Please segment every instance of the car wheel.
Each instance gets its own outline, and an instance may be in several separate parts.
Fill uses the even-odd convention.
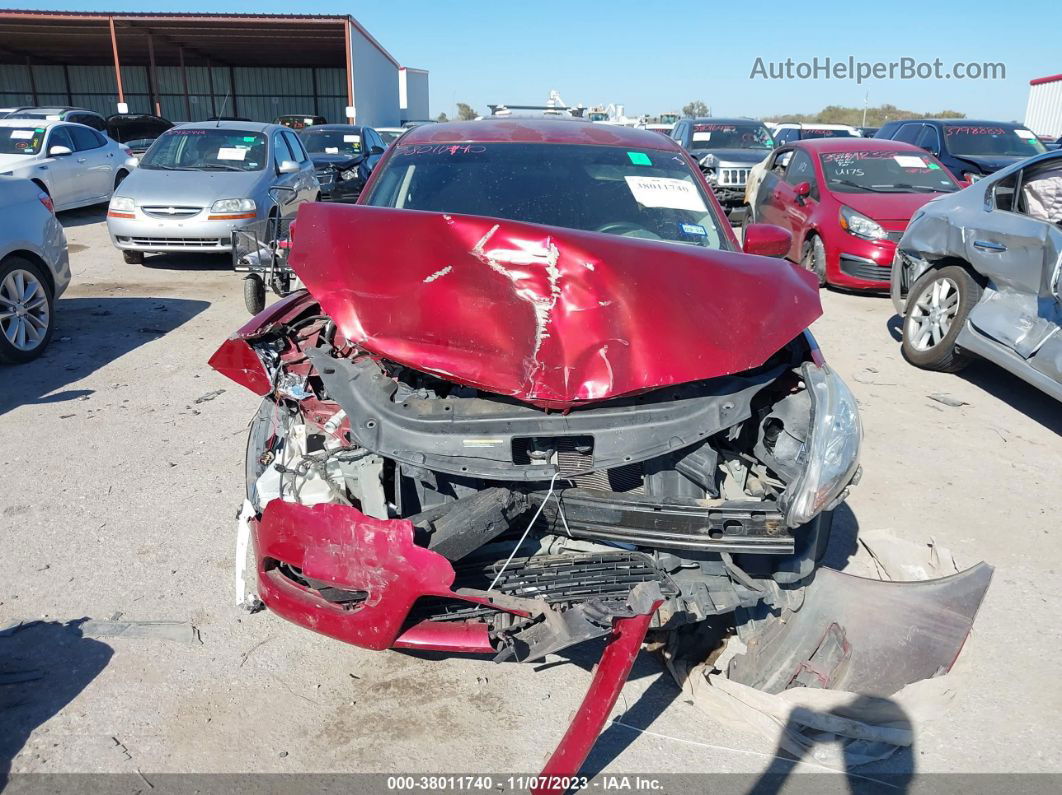
[[[981,297],[982,291],[980,286],[965,269],[959,266],[949,266],[928,271],[917,280],[909,293],[903,329],[901,350],[907,360],[919,368],[945,372],[956,372],[970,363],[972,357],[956,349],[955,341],[969,313]]]
[[[51,337],[53,329],[53,296],[47,279],[39,266],[35,263],[20,257],[9,257],[0,267],[0,363],[15,364],[28,362],[41,354]]]
[[[825,286],[827,282],[826,275],[826,254],[824,244],[821,237],[811,234],[804,243],[801,262],[803,266],[817,276],[820,287]]]
[[[262,279],[256,274],[252,274],[245,277],[243,282],[245,306],[250,314],[256,315],[262,311],[265,307],[265,285]]]
[[[114,186],[114,190],[116,190],[128,175],[127,171],[118,171],[115,177]]]
[[[136,251],[123,250],[122,254],[125,263],[130,264],[138,264],[142,265],[144,262],[144,252]]]

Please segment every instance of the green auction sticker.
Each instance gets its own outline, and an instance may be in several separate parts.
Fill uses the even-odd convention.
[[[243,137],[243,141],[246,142],[252,142],[256,141],[254,136],[249,136],[247,137]]]
[[[932,170],[939,170],[940,166],[934,163],[928,163],[928,168]]]
[[[637,165],[652,165],[651,159],[645,153],[639,152],[632,152],[628,151],[627,154],[632,164]]]

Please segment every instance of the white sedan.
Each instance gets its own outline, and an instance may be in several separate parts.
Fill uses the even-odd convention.
[[[36,183],[50,196],[56,211],[91,205],[108,201],[114,190],[129,172],[126,161],[131,155],[130,150],[86,125],[47,120],[15,119],[0,119],[0,176],[13,176],[29,179]]]

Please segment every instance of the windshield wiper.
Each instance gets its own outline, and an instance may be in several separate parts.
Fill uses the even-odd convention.
[[[889,190],[869,185],[864,185],[850,180],[833,178],[830,182],[837,184],[843,184],[862,190],[874,192],[890,192]]]
[[[909,189],[918,192],[954,192],[951,190],[935,186],[916,185],[904,183],[899,183],[894,187],[905,189]]]
[[[217,169],[231,171],[240,171],[244,170],[237,167],[220,164],[205,164],[195,167],[199,170],[204,170]]]
[[[158,170],[187,171],[191,169],[183,167],[172,166],[160,164],[141,164],[140,168],[145,168],[151,170],[157,169]]]

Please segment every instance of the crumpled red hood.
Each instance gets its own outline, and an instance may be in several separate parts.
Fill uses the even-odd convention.
[[[817,284],[810,274],[782,260],[489,218],[370,207],[315,204],[302,205],[290,264],[345,337],[368,351],[420,371],[547,408],[564,409],[578,404],[756,368],[821,315]]]

